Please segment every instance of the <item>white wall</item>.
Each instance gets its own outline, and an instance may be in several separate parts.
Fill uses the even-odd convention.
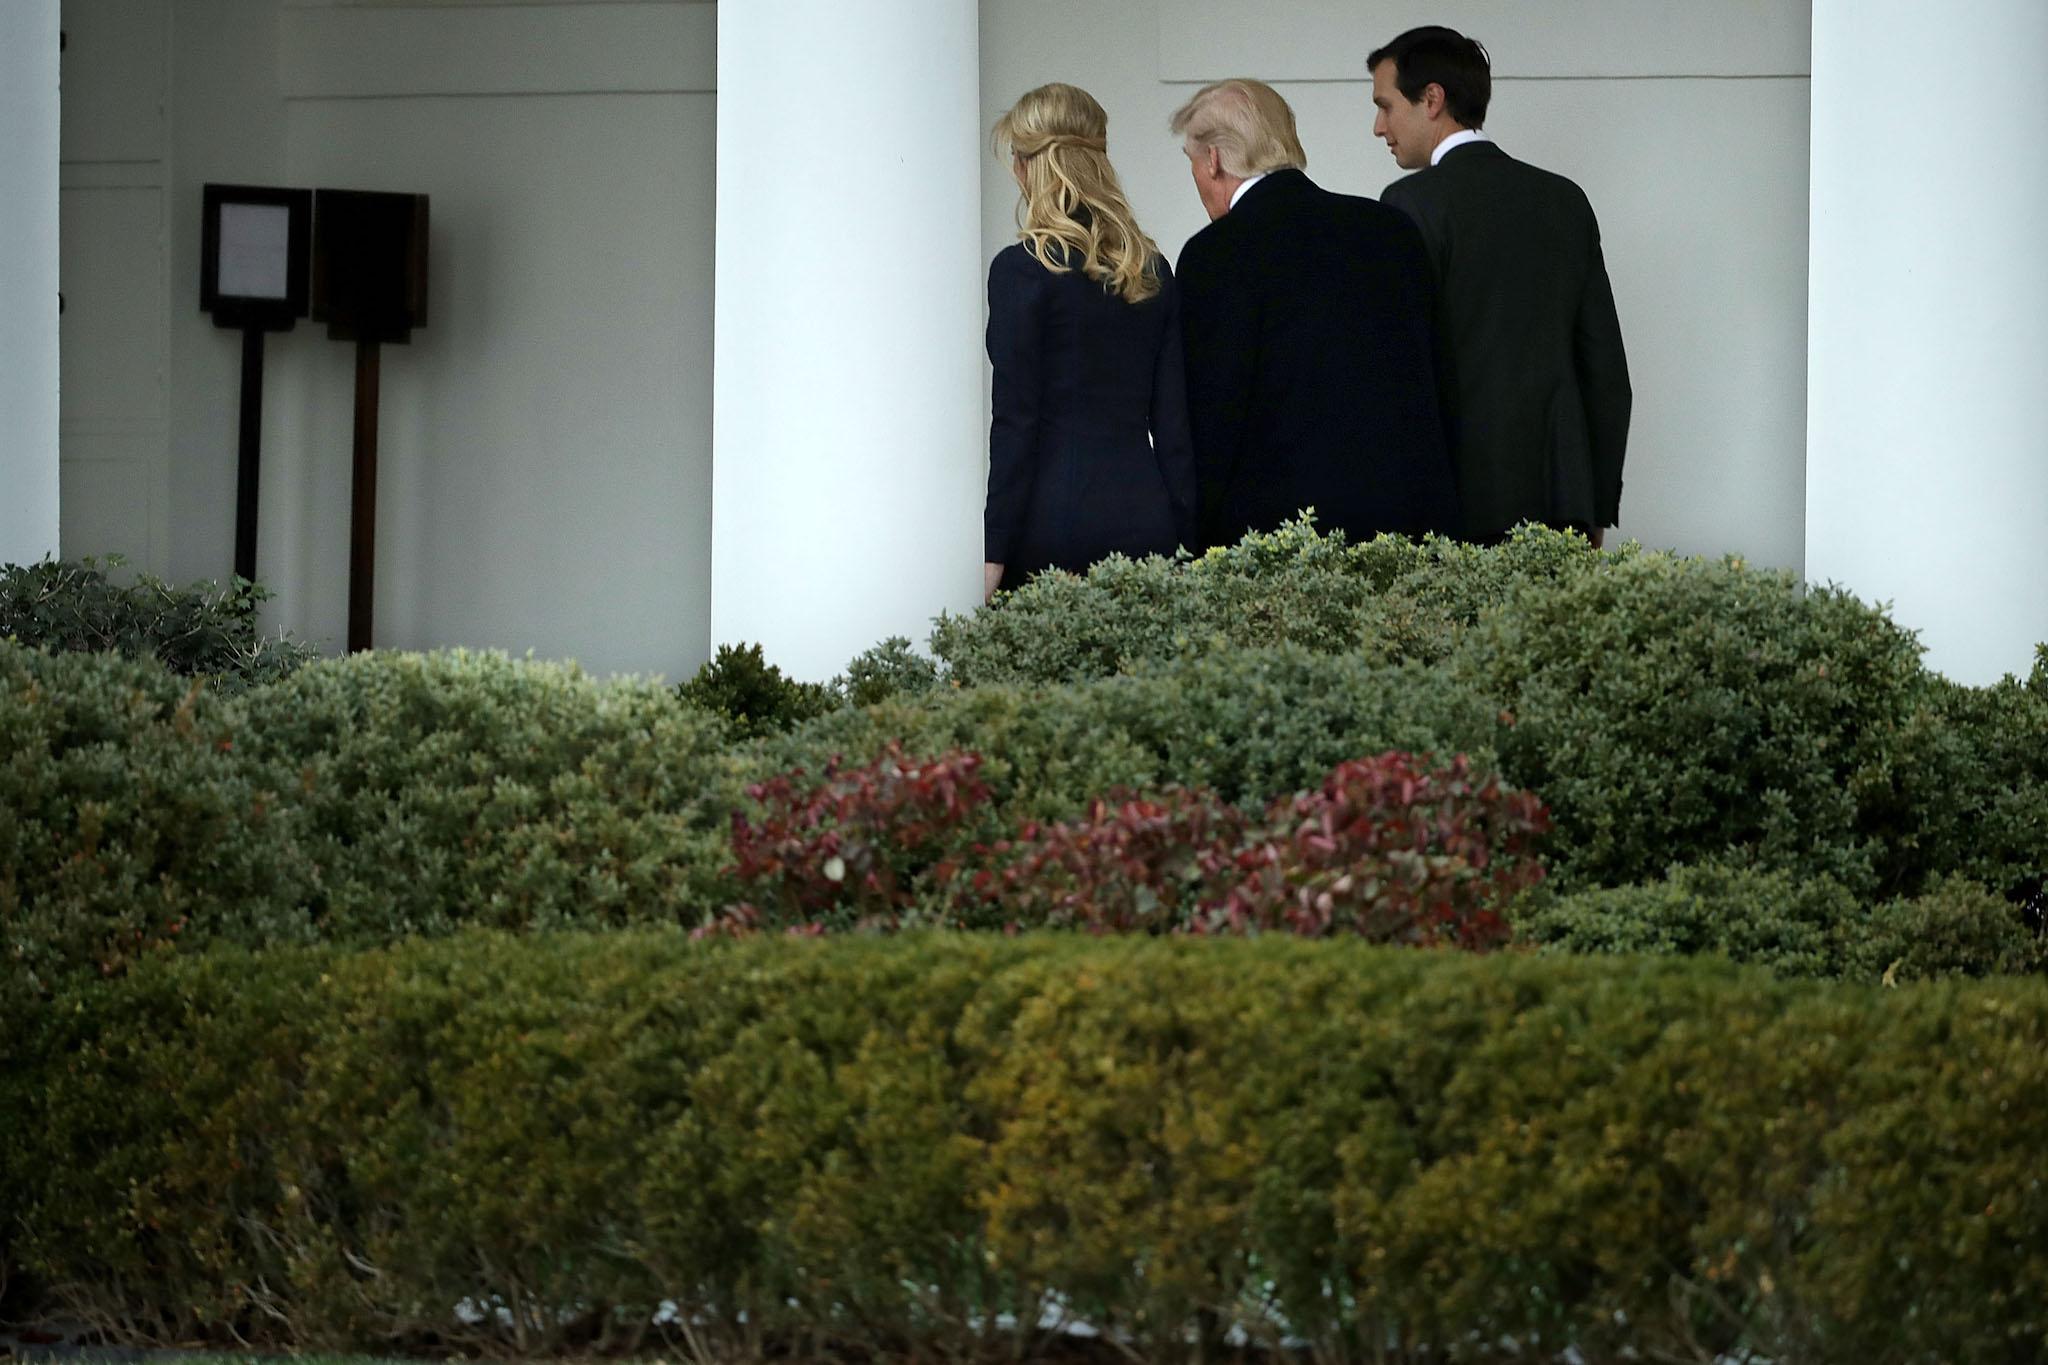
[[[0,319],[0,563],[36,561],[58,550],[59,521],[58,359],[59,225],[58,186],[59,139],[58,72],[59,13],[53,0],[20,0],[0,8],[0,127],[8,130],[0,140]]]
[[[2048,637],[2048,376],[2048,161],[2026,133],[2013,138],[1966,128],[1916,107],[1901,115],[1900,84],[1929,81],[1929,54],[1950,50],[1964,33],[1972,50],[2037,58],[2048,53],[2048,7],[2039,0],[1963,0],[1937,8],[1904,0],[1817,0],[1815,11],[1811,418],[1809,442],[1809,574],[1894,603],[1894,619],[1921,632],[1931,666],[1971,684],[2030,669],[2034,644]],[[2048,129],[2048,87],[2030,76],[2000,82],[1985,114],[1998,130]],[[1883,156],[1870,154],[1874,130],[1881,130]]]
[[[708,5],[563,5],[524,9],[286,9],[281,17],[287,183],[422,192],[432,197],[429,322],[408,346],[384,348],[376,642],[405,649],[469,643],[578,659],[593,668],[685,674],[703,659],[708,639],[715,31]],[[264,516],[284,542],[269,571],[285,614],[310,634],[339,639],[345,622],[353,350],[307,324],[273,369]]]
[[[688,673],[708,646],[715,10],[701,3],[545,3],[511,6],[285,3],[281,0],[169,0],[167,35],[157,43],[167,110],[168,249],[145,258],[169,277],[168,297],[151,314],[168,337],[169,396],[155,446],[169,476],[167,570],[179,580],[231,572],[240,336],[214,327],[197,307],[200,186],[209,181],[383,189],[429,194],[431,206],[429,326],[383,352],[376,620],[380,647],[490,646],[580,660],[593,669]],[[345,636],[353,349],[308,322],[268,340],[258,575],[278,593],[268,615],[297,634],[337,650]],[[66,497],[67,523],[121,515],[120,488]],[[115,18],[121,7],[164,6],[167,0],[69,0]],[[105,537],[67,537],[67,553],[93,552]],[[82,375],[109,346],[75,359]]]
[[[66,308],[62,321],[62,548],[66,556],[121,554],[138,567],[162,572],[169,554],[171,514],[168,469],[168,169],[166,105],[168,9],[165,0],[65,0],[61,271]]]
[[[1401,173],[1372,133],[1367,53],[1415,22],[1449,22],[1490,45],[1497,79],[1487,128],[1510,153],[1578,180],[1598,210],[1637,393],[1620,534],[1692,553],[1740,552],[1756,562],[1801,569],[1804,513],[1807,11],[1805,0],[1758,0],[1731,23],[1720,9],[1673,0],[1588,0],[1568,7],[1511,0],[1449,0],[1431,5],[1314,0],[1247,6],[1228,0],[1160,0],[1114,5],[1095,0],[982,0],[984,128],[1025,88],[1059,79],[1087,87],[1109,110],[1111,153],[1142,222],[1170,256],[1205,222],[1166,119],[1203,81],[1232,74],[1271,80],[1295,107],[1312,177],[1329,189],[1374,195]],[[992,157],[984,177],[984,255],[1013,240],[1014,185]]]
[[[279,0],[172,0],[168,61],[170,146],[168,253],[169,423],[165,464],[170,472],[168,576],[180,583],[206,578],[224,580],[233,572],[240,368],[240,334],[219,328],[198,308],[203,184],[285,184],[285,112],[278,70]],[[258,577],[269,583],[290,549],[270,487],[292,455],[265,433],[258,538]],[[296,332],[266,338],[270,390],[287,351],[298,344]],[[269,612],[274,622],[304,633],[315,624],[280,601]],[[337,641],[343,632],[322,626]]]

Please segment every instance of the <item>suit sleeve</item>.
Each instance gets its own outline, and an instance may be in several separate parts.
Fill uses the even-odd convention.
[[[1410,200],[1406,187],[1406,177],[1389,183],[1380,191],[1379,200],[1383,205],[1397,209],[1412,220],[1416,218],[1416,211]]]
[[[1173,508],[1178,537],[1183,546],[1193,548],[1197,542],[1196,513],[1197,500],[1195,463],[1188,415],[1184,352],[1178,288],[1170,268],[1161,258],[1162,301],[1166,311],[1166,324],[1155,366],[1150,423],[1155,455]]]
[[[1037,464],[1042,381],[1043,281],[1046,271],[1025,252],[1004,251],[992,264],[988,285],[989,317],[985,342],[993,370],[988,482],[984,518],[986,562],[1009,563],[1027,516]]]
[[[1618,524],[1624,459],[1632,406],[1632,395],[1623,340],[1596,224],[1593,231],[1592,259],[1576,319],[1573,344],[1576,376],[1585,407],[1587,428],[1591,442],[1598,518],[1602,527]]]
[[[1379,202],[1400,212],[1414,225],[1421,239],[1431,267],[1440,276],[1443,270],[1442,247],[1435,228],[1426,219],[1413,191],[1414,175],[1390,183],[1382,190]]]

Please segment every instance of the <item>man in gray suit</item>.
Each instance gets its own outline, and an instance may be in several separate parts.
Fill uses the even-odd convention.
[[[1623,464],[1632,399],[1624,347],[1593,208],[1572,181],[1508,157],[1482,130],[1490,95],[1490,64],[1481,45],[1449,28],[1413,28],[1370,55],[1378,135],[1402,168],[1417,172],[1388,186],[1381,200],[1413,218],[1423,234],[1434,271],[1441,385],[1468,536],[1483,543],[1500,540],[1519,521],[1578,529],[1599,545],[1604,529],[1618,523]]]

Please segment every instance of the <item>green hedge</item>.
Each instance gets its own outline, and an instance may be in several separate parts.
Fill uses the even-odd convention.
[[[1325,943],[923,937],[691,946],[675,932],[532,939],[478,933],[356,955],[327,950],[173,958],[66,996],[0,1036],[0,1201],[20,1313],[63,1306],[130,1343],[237,1339],[277,1348],[555,1350],[623,1345],[665,1299],[679,1306],[696,1350],[991,1357],[1044,1351],[1031,1325],[1048,1294],[1155,1360],[1239,1328],[1261,1343],[1297,1336],[1336,1360],[1374,1360],[1388,1344],[1470,1360],[1519,1342],[1524,1357],[1696,1358],[1746,1351],[1803,1364],[2034,1360],[2048,1352],[2048,1186],[2040,1180],[2039,1129],[2048,1088],[2048,983],[2019,981],[1870,988],[1795,982],[1707,962],[1440,954]],[[461,1329],[450,1310],[462,1300],[504,1305],[510,1317]],[[1025,1327],[975,1329],[1010,1311]]]
[[[1894,805],[1883,811],[1884,861],[1893,883],[1907,882],[1914,866],[1951,870],[1985,883],[2015,902],[2030,905],[2036,925],[2048,922],[2048,725],[2048,645],[2042,645],[2027,680],[2009,677],[1990,687],[1973,688],[1935,678],[1894,749],[1884,774]]]
[[[1298,526],[1187,562],[1110,562],[1082,578],[1052,575],[934,633],[955,672],[943,680],[897,640],[868,651],[832,689],[834,709],[793,730],[734,745],[729,723],[636,680],[597,684],[567,668],[467,655],[383,655],[319,663],[236,698],[195,691],[154,664],[0,646],[0,989],[43,990],[61,970],[114,970],[164,942],[370,942],[477,921],[511,927],[701,921],[730,899],[725,830],[749,783],[799,765],[816,774],[834,753],[865,763],[894,739],[919,758],[962,747],[982,753],[997,801],[963,840],[998,837],[1025,819],[1070,819],[1111,788],[1201,784],[1244,806],[1310,785],[1341,761],[1388,750],[1471,755],[1550,807],[1552,884],[1565,893],[1657,881],[1669,865],[1732,862],[1835,880],[1868,906],[1916,896],[1959,874],[2040,915],[2048,867],[2048,665],[1992,688],[1959,688],[1923,673],[1910,636],[1855,600],[1740,565],[1588,548],[1578,538],[1525,529],[1500,549],[1383,538],[1353,547]],[[987,681],[1009,659],[1016,682]]]
[[[1561,880],[1574,885],[1618,885],[1653,877],[1672,861],[1697,861],[1740,849],[1769,865],[1833,876],[1865,894],[1879,889],[1875,857],[1878,811],[1890,811],[1889,757],[1927,686],[1914,639],[1881,612],[1833,590],[1806,590],[1790,574],[1758,572],[1738,564],[1647,555],[1618,559],[1600,571],[1518,588],[1465,635],[1451,661],[1452,671],[1505,712],[1499,757],[1510,780],[1541,795],[1557,819]],[[1901,871],[1914,879],[1947,869],[1912,866]]]
[[[898,739],[912,755],[977,750],[996,800],[957,836],[960,849],[1013,832],[1024,819],[1073,819],[1106,790],[1200,784],[1245,807],[1312,785],[1339,761],[1389,750],[1512,756],[1504,775],[1544,796],[1556,815],[1551,884],[1565,892],[1656,881],[1668,863],[1709,863],[1730,854],[1807,878],[1833,874],[1861,904],[1882,904],[1960,870],[2019,903],[2040,887],[2048,790],[2042,678],[1992,689],[1933,688],[1903,723],[1853,689],[1844,697],[1816,666],[1753,663],[1737,612],[1711,630],[1629,633],[1628,613],[1592,613],[1580,630],[1561,612],[1546,642],[1521,648],[1539,664],[1513,681],[1519,713],[1484,695],[1489,684],[1447,664],[1390,666],[1293,647],[1235,650],[1144,666],[1135,674],[1058,686],[947,687],[829,714],[796,732],[729,749],[724,723],[645,683],[596,683],[568,669],[483,655],[372,655],[315,664],[283,684],[224,699],[145,662],[0,648],[0,917],[12,989],[44,990],[64,970],[118,971],[137,955],[171,943],[376,942],[478,922],[514,928],[701,922],[733,898],[726,828],[747,783],[796,766],[816,775],[835,753],[861,763]],[[1897,641],[1849,603],[1821,611],[1776,580],[1737,577],[1762,612],[1846,626],[1826,655],[1852,671],[1890,658]],[[1608,571],[1648,580],[1612,586],[1638,603],[1665,600],[1671,617],[1727,588],[1711,570],[1639,559]],[[1695,640],[1743,661],[1758,677],[1717,680],[1710,662],[1681,657]],[[1690,723],[1701,731],[1687,753],[1658,751]],[[2012,959],[1957,943],[1960,964]],[[1644,949],[1676,942],[1648,932],[1626,941]],[[1516,652],[1489,633],[1493,667]],[[1878,921],[1860,913],[1839,918],[1865,932]],[[1890,870],[1872,878],[1873,847]]]
[[[980,775],[995,791],[997,809],[1008,818],[1063,818],[1078,815],[1090,800],[1114,787],[1153,788],[1174,784],[1208,787],[1230,802],[1249,806],[1315,784],[1339,762],[1388,750],[1486,755],[1495,733],[1496,718],[1484,700],[1449,676],[1416,665],[1384,666],[1353,656],[1319,654],[1298,646],[1236,649],[1146,665],[1132,674],[1056,686],[1004,685],[952,688],[833,714],[760,744],[749,759],[762,773],[800,766],[815,775],[835,753],[862,762],[898,738],[908,753],[928,755],[962,747],[985,757]]]
[[[1914,895],[1945,874],[1964,873],[2019,901],[2037,893],[2048,872],[2048,680],[1981,690],[1951,686],[1921,669],[1916,641],[1878,610],[1832,589],[1808,590],[1786,573],[1625,548],[1594,554],[1579,537],[1524,527],[1502,548],[1384,537],[1352,547],[1298,524],[1188,562],[1112,560],[1081,576],[1050,574],[968,617],[941,619],[932,641],[960,684],[1035,687],[1161,668],[1163,662],[1282,645],[1377,666],[1412,665],[1407,684],[1461,695],[1500,720],[1495,733],[1435,736],[1437,745],[1479,744],[1496,750],[1508,779],[1541,795],[1557,817],[1556,871],[1566,887],[1616,886],[1657,877],[1668,864],[1737,856],[1811,876],[1832,876],[1866,896]]]
[[[117,972],[138,956],[174,946],[332,941],[367,944],[474,922],[514,928],[694,922],[723,899],[724,827],[746,774],[726,748],[723,725],[651,683],[589,680],[572,667],[515,662],[498,655],[363,655],[311,664],[283,683],[224,698],[147,662],[103,654],[49,654],[0,643],[0,991],[44,992],[70,971]]]
[[[629,678],[597,681],[568,666],[458,651],[425,655],[369,654],[314,665],[279,686],[249,694],[241,714],[252,759],[285,773],[320,880],[312,905],[327,937],[363,943],[470,922],[533,928],[677,921],[719,893],[725,816],[739,797],[742,775],[717,724],[652,682]]]
[[[0,952],[0,1002],[16,992],[40,993],[71,972],[117,972],[137,956],[171,943],[262,937],[311,938],[310,926],[290,918],[312,878],[295,832],[293,807],[277,798],[277,781],[233,748],[238,704],[151,661],[132,661],[113,654],[49,654],[0,643]]]
[[[1420,541],[1387,535],[1353,546],[1339,533],[1324,537],[1305,519],[1189,560],[1109,558],[1081,575],[1051,571],[966,616],[941,615],[931,637],[932,648],[961,686],[1066,682],[1111,675],[1137,665],[1234,647],[1296,645],[1323,653],[1353,653],[1375,663],[1430,662],[1448,655],[1464,628],[1522,584],[1553,581],[1592,570],[1626,553],[1595,555],[1582,537],[1534,527],[1519,527],[1504,546],[1482,548],[1432,536]]]
[[[1799,879],[1789,873],[1711,864],[1676,868],[1662,881],[1555,897],[1540,895],[1527,898],[1514,922],[1518,941],[1556,951],[1592,953],[1718,954],[1794,976],[1890,981],[2029,973],[2043,966],[2043,941],[2027,923],[2020,908],[1977,883],[1951,878],[1920,896],[1868,905],[1832,878]]]
[[[282,636],[264,637],[257,627],[256,609],[272,595],[258,584],[236,578],[226,589],[206,580],[179,590],[151,574],[138,574],[130,584],[115,583],[106,570],[124,564],[118,555],[105,560],[45,561],[30,565],[0,565],[0,640],[65,652],[113,652],[132,658],[153,658],[179,675],[204,677],[220,690],[233,691],[277,681],[318,656],[311,648]]]

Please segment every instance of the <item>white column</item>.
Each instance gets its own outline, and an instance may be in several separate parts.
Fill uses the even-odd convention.
[[[1920,632],[1930,665],[1959,681],[1981,683],[2030,668],[2033,644],[2048,639],[2048,237],[2047,86],[2031,70],[2048,52],[2048,4],[2040,0],[1814,0],[1813,13],[1806,577],[1892,603],[1895,619]]]
[[[59,551],[58,351],[59,0],[5,0],[0,3],[0,563],[30,563]]]
[[[859,651],[893,633],[921,643],[936,612],[971,606],[979,597],[984,450],[981,340],[980,173],[987,142],[979,125],[977,0],[744,0],[719,6],[712,601],[712,644],[760,641],[768,658],[800,678],[825,679]]]

